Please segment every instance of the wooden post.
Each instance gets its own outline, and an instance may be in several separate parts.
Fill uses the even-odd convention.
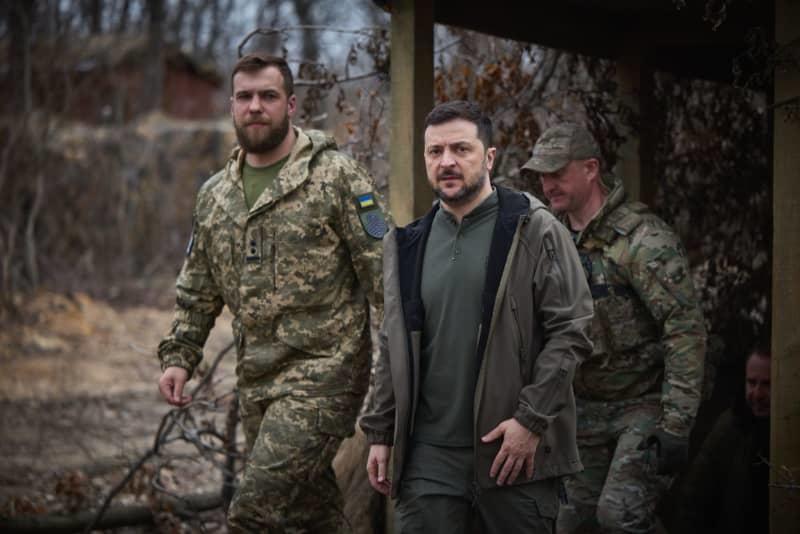
[[[432,192],[426,178],[423,155],[423,126],[424,118],[433,106],[433,2],[416,2],[412,0],[396,0],[392,2],[391,31],[391,137],[389,191],[390,207],[396,224],[403,225],[422,215],[430,208],[433,198]]]
[[[640,148],[639,129],[631,128],[624,132],[627,138],[625,143],[619,149],[618,160],[613,172],[622,180],[629,199],[634,200],[641,200],[642,166],[640,156]],[[640,55],[622,57],[617,60],[616,76],[620,91],[620,98],[624,104],[630,107],[634,113],[641,116],[640,109],[640,99],[641,91],[640,84],[642,67]],[[644,116],[641,121],[644,123]]]
[[[772,359],[771,447],[770,532],[776,534],[800,532],[800,387],[800,331],[797,327],[797,316],[800,309],[800,124],[796,115],[792,121],[787,121],[785,110],[777,107],[773,122],[774,141],[773,164],[773,220]],[[775,0],[775,38],[779,47],[788,45],[795,59],[800,55],[800,4],[794,0]],[[774,72],[774,99],[776,104],[800,97],[800,73],[796,62]]]

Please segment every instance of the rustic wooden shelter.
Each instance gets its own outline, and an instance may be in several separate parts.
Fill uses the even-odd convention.
[[[655,71],[673,72],[682,76],[724,81],[730,80],[733,58],[745,51],[747,30],[760,25],[795,66],[774,71],[772,103],[800,98],[800,3],[793,0],[735,0],[727,5],[725,21],[715,31],[704,18],[706,2],[667,0],[577,0],[516,2],[509,0],[469,3],[452,0],[374,0],[391,14],[391,62],[392,126],[390,191],[392,212],[400,225],[427,211],[432,199],[423,166],[422,124],[433,103],[433,24],[446,24],[503,37],[615,60],[623,90],[647,120]],[[787,121],[777,113],[772,120],[773,186],[772,397],[771,461],[773,465],[770,496],[771,534],[800,532],[800,390],[800,333],[793,320],[800,311],[800,121]],[[644,130],[622,147],[620,171],[632,196],[647,200],[653,196],[653,141]]]

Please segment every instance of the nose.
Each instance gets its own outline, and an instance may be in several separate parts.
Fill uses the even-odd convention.
[[[250,100],[248,108],[249,112],[260,112],[262,109],[262,101],[258,94],[254,94]]]
[[[455,159],[451,150],[446,148],[443,152],[440,161],[440,166],[445,167],[451,167],[455,165]]]

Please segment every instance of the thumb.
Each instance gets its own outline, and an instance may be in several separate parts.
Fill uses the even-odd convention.
[[[495,440],[503,436],[504,430],[503,423],[501,423],[488,433],[481,438],[482,442],[487,443]]]

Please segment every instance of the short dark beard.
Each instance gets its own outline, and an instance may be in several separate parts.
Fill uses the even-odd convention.
[[[287,136],[290,125],[288,116],[286,116],[283,121],[275,126],[267,137],[257,142],[253,142],[249,139],[245,130],[246,126],[240,127],[234,121],[234,126],[238,144],[243,148],[245,152],[255,154],[263,154],[269,152],[281,144]]]
[[[487,174],[483,174],[479,180],[475,183],[470,185],[466,185],[457,193],[453,196],[447,196],[438,188],[434,190],[437,197],[444,203],[449,206],[455,207],[462,206],[469,203],[477,197],[488,179]]]

